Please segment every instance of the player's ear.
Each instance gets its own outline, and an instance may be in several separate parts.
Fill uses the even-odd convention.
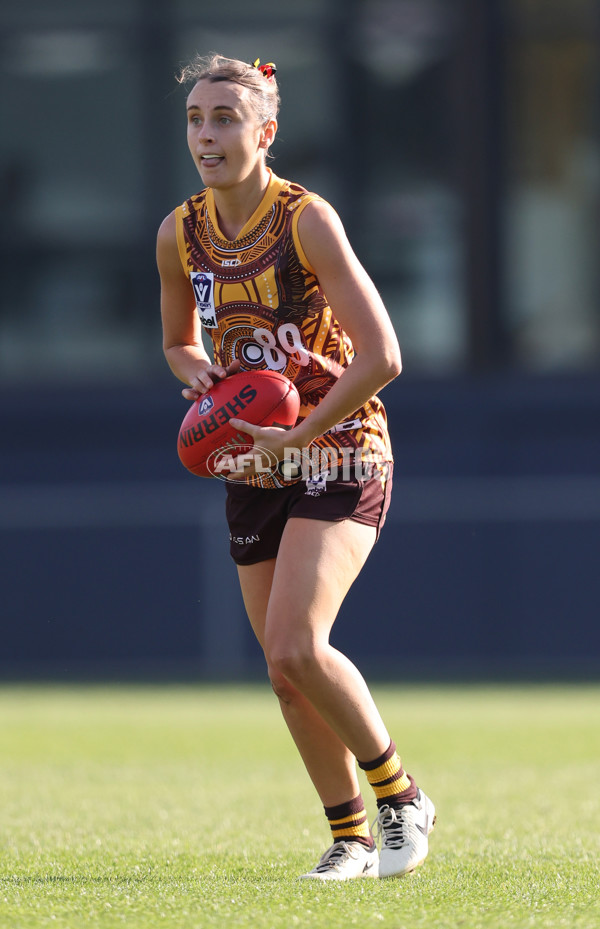
[[[259,147],[263,149],[268,149],[273,142],[274,141],[278,126],[277,120],[273,119],[269,119],[262,128]]]

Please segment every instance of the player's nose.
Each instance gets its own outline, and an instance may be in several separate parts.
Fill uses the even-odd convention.
[[[199,143],[204,144],[209,144],[215,142],[215,136],[211,128],[207,123],[203,123],[199,130],[198,139]]]

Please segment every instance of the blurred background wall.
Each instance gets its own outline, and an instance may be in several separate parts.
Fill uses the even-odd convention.
[[[222,485],[188,476],[179,463],[174,441],[186,404],[162,357],[154,242],[161,218],[201,186],[186,148],[184,94],[173,76],[196,51],[277,62],[283,102],[273,170],[329,198],[342,217],[355,248],[385,298],[403,348],[404,374],[384,391],[396,454],[395,494],[385,530],[336,627],[336,641],[372,672],[399,680],[425,676],[597,676],[600,672],[600,264],[600,5],[597,0],[258,0],[210,4],[201,0],[25,0],[0,12],[0,164],[1,254],[0,325],[0,674],[4,677],[246,677],[262,672],[262,659],[245,623],[225,530]]]

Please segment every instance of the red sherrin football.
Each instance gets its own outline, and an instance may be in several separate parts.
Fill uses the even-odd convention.
[[[213,476],[207,466],[207,460],[218,450],[235,446],[236,454],[252,448],[253,441],[248,434],[235,429],[229,424],[230,418],[238,418],[256,425],[290,427],[295,424],[300,406],[299,394],[294,384],[284,375],[274,371],[252,371],[233,374],[218,382],[206,393],[193,402],[181,425],[178,438],[178,451],[181,462],[189,471],[198,476],[209,477]]]

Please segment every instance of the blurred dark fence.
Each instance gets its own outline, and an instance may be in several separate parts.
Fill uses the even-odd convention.
[[[461,676],[596,676],[600,671],[600,573],[598,565],[600,534],[600,383],[598,378],[469,378],[438,381],[412,380],[403,376],[385,391],[396,455],[395,491],[388,521],[370,561],[342,609],[333,640],[372,674],[395,680]],[[1,400],[0,499],[2,610],[0,672],[4,679],[23,677],[215,678],[234,679],[262,674],[262,658],[247,625],[228,548],[221,482],[192,478],[177,461],[175,432],[186,407],[173,380],[142,388],[4,390]]]

